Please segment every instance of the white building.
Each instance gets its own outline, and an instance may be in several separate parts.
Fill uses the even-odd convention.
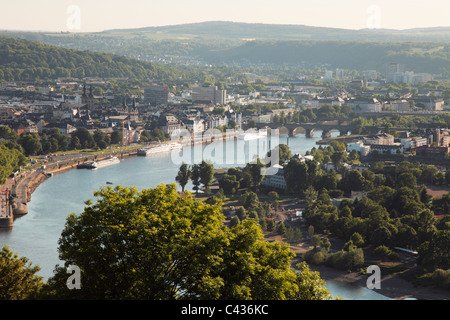
[[[369,154],[370,152],[370,146],[363,143],[363,141],[355,141],[357,142],[349,143],[347,146],[346,152],[356,151],[358,152],[363,156],[365,156]]]
[[[326,71],[324,76],[324,80],[326,81],[330,81],[333,80],[333,71]]]
[[[226,115],[222,116],[218,115],[209,115],[205,120],[205,127],[206,131],[208,129],[225,126],[226,125],[228,125],[228,118]]]
[[[402,151],[410,150],[419,147],[428,145],[428,140],[427,138],[419,137],[413,137],[411,138],[405,138],[400,140],[400,143]]]
[[[394,136],[386,133],[382,133],[371,137],[364,138],[363,142],[364,142],[365,145],[393,145],[394,143]]]
[[[274,167],[278,169],[277,173],[272,175],[266,175],[261,183],[261,185],[268,187],[282,190],[286,190],[287,188],[286,182],[284,176],[284,170],[283,166],[277,164],[272,167]]]
[[[347,104],[352,107],[353,110],[357,112],[380,112],[382,109],[382,105],[377,99],[373,98],[365,98],[367,99],[361,98],[363,99],[353,99],[348,101]]]
[[[399,112],[408,111],[410,110],[410,104],[407,100],[403,99],[401,100],[394,100],[389,102],[385,104],[385,107],[390,110]]]
[[[373,80],[377,79],[378,76],[378,72],[375,70],[364,70],[363,72],[362,70],[362,75],[365,79],[369,80]]]
[[[406,83],[417,84],[430,81],[434,79],[432,75],[427,73],[423,73],[415,74],[415,73],[411,71],[407,71],[405,72],[395,72],[392,74],[390,79],[388,79],[389,82],[400,83]]]
[[[190,131],[192,133],[200,133],[204,131],[204,121],[203,119],[193,118],[183,119],[183,123],[186,129]]]

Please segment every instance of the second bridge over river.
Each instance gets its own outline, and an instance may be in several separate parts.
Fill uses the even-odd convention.
[[[340,131],[340,136],[348,135],[352,128],[350,122],[351,121],[334,120],[336,121],[323,121],[312,123],[257,123],[256,127],[259,129],[269,128],[273,130],[274,129],[278,129],[280,134],[287,134],[292,137],[300,133],[304,134],[308,137],[313,137],[315,130],[322,130],[322,138],[327,138],[331,136],[331,131],[336,130]],[[378,130],[374,133],[378,132]]]

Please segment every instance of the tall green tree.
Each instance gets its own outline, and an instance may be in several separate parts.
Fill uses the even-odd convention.
[[[182,163],[179,170],[177,175],[175,179],[180,184],[183,194],[186,185],[191,177],[192,173],[190,166],[185,163]]]
[[[288,160],[292,157],[292,153],[288,145],[284,144],[278,144],[280,145],[276,146],[278,152],[279,160],[279,164],[283,164],[286,160]],[[267,158],[271,159],[270,158],[271,154],[273,151],[274,150],[270,150],[267,155]]]
[[[111,144],[120,144],[122,141],[122,133],[120,131],[116,130],[112,132],[111,137]],[[143,131],[147,132],[146,130]]]
[[[95,141],[92,134],[85,128],[81,127],[72,133],[72,140],[75,136],[76,137],[78,138],[81,145],[81,148],[94,148],[96,145]]]
[[[191,179],[193,186],[193,188],[196,192],[197,195],[199,191],[201,182],[200,181],[200,164],[195,164],[192,166]]]
[[[211,183],[214,177],[214,167],[212,163],[209,163],[204,160],[200,163],[200,181],[204,186],[206,191],[207,190],[208,190]]]
[[[231,299],[235,300],[250,299],[323,299],[328,298],[324,284],[318,279],[308,280],[311,275],[303,269],[296,273],[290,266],[295,255],[286,244],[265,242],[261,229],[253,219],[247,219],[230,228],[223,223],[224,218],[219,205],[205,203],[197,200],[190,194],[180,197],[176,191],[176,185],[172,184],[140,191],[134,188],[108,187],[94,193],[98,199],[95,204],[88,201],[84,210],[80,215],[70,214],[59,241],[59,253],[65,267],[56,267],[55,276],[49,279],[47,291],[54,297],[85,299]],[[77,265],[81,270],[81,290],[67,290],[66,283],[67,276],[66,269],[70,265]]]
[[[93,135],[93,140],[94,140],[96,145],[101,149],[105,149],[106,147],[110,145],[111,140],[109,136],[105,133],[99,129],[96,129]]]
[[[39,135],[36,133],[24,133],[20,136],[19,141],[19,143],[22,147],[26,156],[31,156],[40,154],[42,151],[42,144],[41,144]]]
[[[284,169],[284,177],[286,181],[287,189],[288,187],[289,192],[296,194],[300,194],[307,187],[308,171],[307,165],[299,160],[295,158],[291,159]]]
[[[298,295],[295,298],[299,300],[328,300],[333,299],[330,293],[326,287],[326,283],[320,276],[319,272],[311,271],[309,267],[305,261],[297,265],[298,269],[297,284],[299,287]]]
[[[226,194],[233,194],[239,189],[240,183],[235,175],[226,174],[225,173],[219,181],[219,186],[222,190],[223,189]]]
[[[418,253],[419,251],[418,261],[420,265],[427,269],[432,270],[437,268],[446,269],[450,269],[450,231],[446,230],[438,230],[433,236],[431,240],[423,243],[419,248]]]

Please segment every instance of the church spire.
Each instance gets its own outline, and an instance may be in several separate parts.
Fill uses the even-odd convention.
[[[123,98],[122,109],[125,110],[128,108],[127,105],[126,101],[126,97],[124,94]]]

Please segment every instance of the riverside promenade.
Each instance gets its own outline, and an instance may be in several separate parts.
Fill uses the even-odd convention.
[[[12,207],[9,200],[9,192],[6,190],[1,190],[0,197],[0,228],[11,228],[13,224],[13,216]]]
[[[30,191],[30,187],[39,183],[36,181],[46,177],[41,170],[32,169],[32,170],[25,172],[21,177],[9,177],[4,185],[0,185],[0,228],[11,228],[13,225],[14,218],[24,215],[28,213],[27,202],[29,202],[31,193],[34,189]]]
[[[27,203],[31,200],[31,196],[35,189],[43,182],[50,177],[69,170],[76,169],[77,164],[87,161],[93,161],[95,156],[97,160],[108,156],[113,155],[123,159],[128,157],[137,155],[137,147],[126,150],[110,150],[106,151],[101,154],[90,155],[89,153],[69,153],[59,157],[48,162],[43,166],[30,169],[23,172],[19,175],[15,177],[8,177],[5,184],[0,185],[0,191],[4,191],[8,190],[9,197],[5,196],[6,192],[0,193],[0,228],[12,228],[14,219],[21,216],[28,214],[28,210]],[[3,201],[5,207],[1,209],[2,199],[9,198],[9,202]]]

